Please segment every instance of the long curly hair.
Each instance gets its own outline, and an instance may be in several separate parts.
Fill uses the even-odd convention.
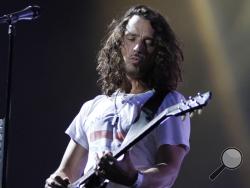
[[[126,27],[128,22],[132,16],[137,15],[142,17],[150,21],[151,25],[155,32],[156,54],[154,60],[154,66],[152,72],[147,76],[146,85],[149,87],[159,91],[168,92],[176,89],[179,82],[182,81],[181,66],[183,59],[183,53],[172,29],[164,17],[154,10],[144,5],[139,5],[131,8],[119,19],[113,20],[109,27],[108,33],[102,45],[102,47],[98,54],[97,65],[97,70],[100,77],[97,82],[103,93],[109,96],[118,89],[120,89],[125,92],[129,92],[131,88],[131,85],[127,78],[123,65],[124,61],[121,52],[121,47]]]

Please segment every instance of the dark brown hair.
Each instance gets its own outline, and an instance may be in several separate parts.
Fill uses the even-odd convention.
[[[115,90],[120,89],[126,92],[130,91],[131,86],[127,79],[123,66],[123,60],[121,52],[121,46],[126,26],[129,20],[132,16],[137,15],[149,20],[155,32],[156,55],[155,55],[153,71],[147,76],[146,85],[157,90],[168,92],[176,89],[178,82],[182,80],[181,69],[181,63],[183,60],[183,54],[179,44],[173,31],[164,17],[157,12],[143,5],[138,5],[129,9],[121,19],[115,20],[110,24],[107,36],[98,55],[97,69],[99,76],[98,84],[101,88],[102,92],[107,95],[111,95]]]

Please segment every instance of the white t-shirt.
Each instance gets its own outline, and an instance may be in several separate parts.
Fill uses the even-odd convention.
[[[104,150],[113,152],[121,145],[124,138],[131,125],[135,120],[140,112],[140,109],[143,105],[153,94],[155,90],[151,90],[144,93],[136,94],[127,94],[117,91],[112,96],[100,95],[91,100],[84,103],[80,111],[68,128],[66,132],[71,138],[89,151],[88,161],[84,171],[86,173],[91,167],[95,166],[95,157],[97,152],[100,156]],[[165,121],[134,146],[132,148],[129,152],[133,163],[137,169],[142,169],[150,167],[155,164],[155,155],[159,147],[164,144],[175,145],[183,144],[186,150],[189,150],[190,120],[188,116],[183,120],[179,117],[171,117]],[[182,100],[185,100],[183,96],[176,91],[172,91],[164,99],[157,112],[158,114],[168,107],[174,105]],[[118,123],[114,126],[112,123],[115,115],[119,116]],[[111,183],[108,187],[114,187],[118,188],[126,187]]]

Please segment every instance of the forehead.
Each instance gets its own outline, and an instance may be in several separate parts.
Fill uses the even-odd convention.
[[[140,16],[136,15],[135,15],[130,18],[126,27],[126,32],[129,32],[135,34],[141,35],[145,35],[151,37],[153,37],[154,34],[154,30],[151,25],[150,21]]]

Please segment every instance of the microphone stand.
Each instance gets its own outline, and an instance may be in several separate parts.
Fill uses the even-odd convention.
[[[12,22],[9,18],[8,25],[9,23],[8,32],[9,38],[8,55],[7,76],[6,85],[7,83],[6,94],[6,102],[5,115],[3,120],[0,126],[0,149],[1,153],[0,158],[0,162],[2,162],[1,169],[1,183],[0,188],[6,188],[7,186],[7,182],[8,162],[8,140],[10,124],[11,116],[11,99],[12,95],[11,91],[12,87],[12,75],[13,55],[14,43],[15,27]]]
[[[8,163],[8,143],[9,129],[11,117],[11,99],[12,75],[13,53],[14,45],[15,27],[15,23],[22,20],[31,20],[35,19],[39,17],[40,9],[40,7],[35,5],[36,6],[29,6],[22,10],[17,12],[0,17],[0,23],[7,23],[9,26],[8,32],[9,36],[8,62],[7,69],[7,78],[6,82],[7,86],[6,93],[5,98],[6,96],[6,104],[5,115],[4,119],[0,119],[0,180],[1,180],[0,184],[1,188],[6,188],[7,181]]]
[[[8,165],[8,140],[9,132],[11,117],[11,103],[12,75],[13,54],[14,44],[15,28],[14,24],[19,21],[24,20],[31,20],[35,19],[39,17],[40,10],[40,6],[29,6],[24,9],[20,11],[0,17],[0,23],[7,23],[9,26],[8,30],[9,40],[8,57],[7,74],[7,78],[6,82],[7,86],[6,93],[5,98],[6,96],[6,104],[5,115],[4,119],[0,119],[0,182],[0,188],[6,188],[7,181]]]

